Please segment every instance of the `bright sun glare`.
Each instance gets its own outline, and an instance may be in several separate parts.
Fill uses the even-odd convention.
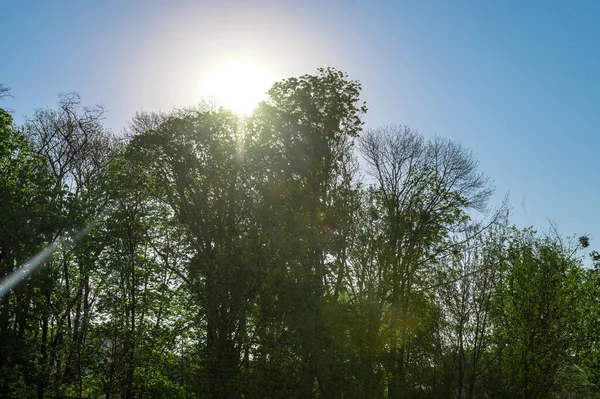
[[[256,62],[248,60],[227,60],[216,64],[208,73],[204,81],[203,90],[204,93],[215,98],[217,104],[225,107],[237,113],[244,114],[250,113],[257,104],[266,97],[265,93],[275,81],[274,74],[269,71],[266,67]]]

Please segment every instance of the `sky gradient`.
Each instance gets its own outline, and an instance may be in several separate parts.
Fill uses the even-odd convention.
[[[492,204],[499,205],[503,196],[509,193],[514,223],[544,230],[553,219],[564,235],[591,233],[591,248],[600,248],[600,213],[595,210],[600,194],[595,171],[599,170],[600,86],[600,24],[600,2],[551,2],[427,0],[423,1],[346,0],[220,1],[3,1],[0,28],[0,83],[12,88],[14,98],[4,100],[0,105],[12,109],[18,123],[36,108],[54,105],[59,92],[78,91],[86,104],[102,103],[108,108],[107,125],[118,132],[137,110],[164,110],[194,104],[202,98],[202,78],[215,60],[233,56],[251,57],[266,65],[276,79],[314,72],[318,66],[335,66],[363,83],[363,97],[370,109],[364,120],[371,127],[392,123],[408,125],[426,135],[436,134],[462,142],[480,160],[481,168],[494,182],[497,190]]]

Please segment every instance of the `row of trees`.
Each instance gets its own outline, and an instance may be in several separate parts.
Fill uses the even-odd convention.
[[[9,113],[0,109],[0,279],[4,279],[53,242],[54,250],[41,267],[0,298],[0,397],[149,398],[482,398],[544,398],[577,393],[591,398],[600,382],[599,313],[600,276],[595,268],[584,268],[577,250],[588,245],[587,237],[565,242],[557,233],[540,234],[510,226],[505,205],[494,211],[489,204],[492,188],[470,152],[456,142],[439,138],[427,139],[408,127],[394,126],[363,130],[360,84],[331,68],[276,83],[251,115],[243,118],[210,104],[164,113],[137,113],[127,128],[127,138],[116,136],[103,126],[104,108],[82,106],[78,95],[62,95],[57,108],[38,110],[21,126],[15,126]]]

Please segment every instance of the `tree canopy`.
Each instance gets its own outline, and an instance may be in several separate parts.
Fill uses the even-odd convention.
[[[579,250],[590,245],[588,237],[565,239],[554,229],[547,233],[511,226],[507,203],[492,204],[493,185],[469,149],[447,138],[425,136],[407,126],[365,127],[363,118],[368,109],[361,99],[361,84],[334,68],[324,68],[311,75],[289,78],[273,85],[266,100],[245,117],[208,103],[168,112],[140,112],[133,117],[123,138],[104,127],[104,107],[84,105],[76,93],[61,95],[56,108],[39,109],[20,126],[14,125],[10,113],[0,108],[0,285],[17,270],[28,270],[0,296],[0,398],[517,398],[594,397],[600,384],[599,255],[592,251],[592,267],[586,267]],[[53,251],[35,271],[29,260],[47,247]],[[9,92],[0,84],[0,96]]]

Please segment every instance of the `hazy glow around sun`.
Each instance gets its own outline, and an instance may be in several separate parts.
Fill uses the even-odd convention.
[[[212,96],[216,100],[217,104],[233,111],[237,113],[244,114],[250,113],[257,104],[266,98],[266,93],[276,80],[275,75],[265,66],[253,60],[239,59],[227,59],[220,62],[215,63],[207,72],[202,79],[201,90],[203,96]]]

